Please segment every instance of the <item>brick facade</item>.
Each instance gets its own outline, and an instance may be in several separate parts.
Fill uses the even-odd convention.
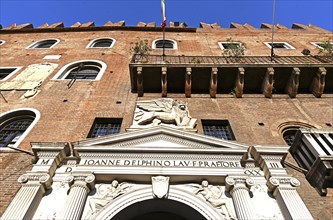
[[[162,34],[159,28],[147,27],[104,26],[104,28],[94,27],[84,27],[37,29],[6,29],[0,30],[0,39],[6,42],[0,46],[0,67],[19,66],[23,68],[9,79],[0,83],[6,83],[22,72],[28,65],[49,62],[59,66],[43,81],[36,96],[27,99],[22,97],[26,91],[16,90],[1,90],[4,98],[0,97],[0,114],[19,108],[34,108],[40,112],[41,118],[21,143],[19,149],[31,152],[30,142],[70,142],[86,139],[94,119],[98,117],[113,118],[123,118],[121,133],[132,124],[136,100],[160,99],[161,93],[145,93],[143,97],[138,97],[137,93],[132,93],[131,88],[129,64],[132,57],[130,49],[138,39],[148,39],[149,45],[156,39],[160,39]],[[310,94],[298,94],[296,99],[289,98],[287,94],[274,94],[271,99],[265,98],[263,94],[244,94],[242,98],[236,98],[230,93],[217,94],[217,98],[210,98],[209,94],[192,94],[190,98],[185,98],[184,93],[168,93],[168,97],[188,102],[191,117],[199,119],[197,127],[199,133],[203,133],[201,119],[225,119],[229,121],[237,141],[251,145],[285,145],[281,132],[281,125],[288,122],[292,124],[303,123],[318,129],[330,129],[333,122],[333,98],[332,93],[324,93],[321,98],[317,98]],[[224,28],[202,24],[202,28],[195,29],[177,28],[166,28],[166,38],[177,41],[178,50],[166,50],[166,55],[205,56],[221,56],[221,50],[217,42],[225,41],[230,37],[235,41],[244,43],[246,47],[245,56],[270,56],[270,49],[262,42],[269,42],[271,38],[271,28],[258,29],[248,25],[242,25],[235,28]],[[31,168],[32,156],[24,152],[8,149],[1,149],[0,153],[1,161],[1,199],[0,215],[4,211],[20,186],[16,179]],[[274,50],[277,56],[302,56],[302,50],[307,47],[313,55],[318,53],[318,49],[309,42],[320,42],[329,39],[333,42],[332,33],[315,26],[304,26],[292,29],[277,25],[275,38],[275,42],[287,42],[297,49],[293,50]],[[52,80],[53,76],[65,65],[80,60],[98,60],[107,64],[107,68],[100,81],[77,81],[68,89],[68,81]],[[308,184],[303,174],[288,168],[289,173],[301,181],[301,187],[297,190],[315,219],[333,219],[333,214],[331,208],[333,204],[331,189],[326,197],[322,197]],[[85,48],[90,41],[101,37],[109,37],[117,40],[112,48]],[[53,49],[25,49],[34,42],[50,38],[61,40]],[[42,59],[47,55],[61,55],[60,60],[48,60]],[[326,76],[326,80],[332,80],[332,66]],[[296,164],[290,154],[286,161]],[[153,50],[151,54],[161,54],[161,50]]]

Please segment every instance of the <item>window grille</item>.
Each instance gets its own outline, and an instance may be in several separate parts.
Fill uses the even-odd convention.
[[[222,139],[227,140],[235,140],[232,130],[228,121],[226,120],[202,120],[202,124],[204,133],[205,135]]]
[[[45,40],[39,41],[31,45],[29,48],[36,49],[43,49],[52,48],[58,41],[59,43],[59,40],[53,39],[48,39],[50,40]]]
[[[120,131],[122,119],[118,118],[96,118],[92,127],[89,133],[88,137],[90,138],[99,137],[107,135],[111,135],[120,133]]]
[[[4,124],[0,130],[0,147],[4,147],[12,145],[14,145],[16,142],[31,124],[33,122],[33,118],[23,118],[19,119],[15,118]]]

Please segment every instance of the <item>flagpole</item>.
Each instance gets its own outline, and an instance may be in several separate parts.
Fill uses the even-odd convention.
[[[165,28],[163,28],[163,49],[162,60],[165,61]]]
[[[275,21],[276,5],[276,0],[274,0],[273,11],[272,26],[272,35],[271,50],[271,60],[272,62],[275,55],[274,52],[274,31]]]
[[[163,49],[162,60],[164,63],[165,59],[165,32],[166,22],[165,7],[165,0],[161,0],[161,6],[162,18],[163,20],[161,25],[163,32]]]

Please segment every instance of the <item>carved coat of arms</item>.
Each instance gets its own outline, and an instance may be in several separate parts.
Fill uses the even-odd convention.
[[[169,187],[169,177],[159,176],[155,176],[157,177],[152,177],[152,188],[154,197],[156,197],[160,199],[163,198],[167,198]]]

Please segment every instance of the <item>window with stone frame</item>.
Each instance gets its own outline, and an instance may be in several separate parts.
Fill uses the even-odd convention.
[[[6,80],[16,73],[20,68],[21,67],[0,67],[0,81],[4,81]]]
[[[30,49],[48,49],[53,47],[61,40],[55,39],[48,39],[44,40],[38,41],[34,43],[27,47]]]
[[[91,128],[87,137],[89,138],[102,137],[100,136],[112,135],[120,133],[121,124],[122,122],[122,118],[96,118]]]
[[[23,109],[19,110],[15,110],[11,112],[0,115],[0,148],[9,147],[16,147],[23,139],[32,128],[37,121],[39,119],[40,115],[38,111],[34,111]]]
[[[288,43],[286,42],[264,42],[266,45],[267,46],[271,49],[273,44],[273,48],[276,49],[287,49],[285,50],[296,49]]]
[[[222,139],[227,140],[235,140],[235,137],[231,128],[230,124],[228,120],[206,120],[204,119],[200,121],[202,121],[203,131],[205,135]]]
[[[111,38],[98,38],[100,39],[95,39],[90,42],[87,47],[88,48],[112,48],[115,43],[115,40]]]
[[[59,70],[59,71],[53,78],[53,80],[100,80],[106,68],[106,64],[100,61],[94,60],[86,60],[82,61],[79,61],[68,64]]]
[[[241,47],[243,45],[239,42],[219,42],[219,45],[222,50],[229,49],[236,49]]]
[[[177,45],[176,41],[168,39],[162,40],[164,39],[160,39],[153,41],[152,49],[163,49],[163,45],[165,49],[177,49]]]

